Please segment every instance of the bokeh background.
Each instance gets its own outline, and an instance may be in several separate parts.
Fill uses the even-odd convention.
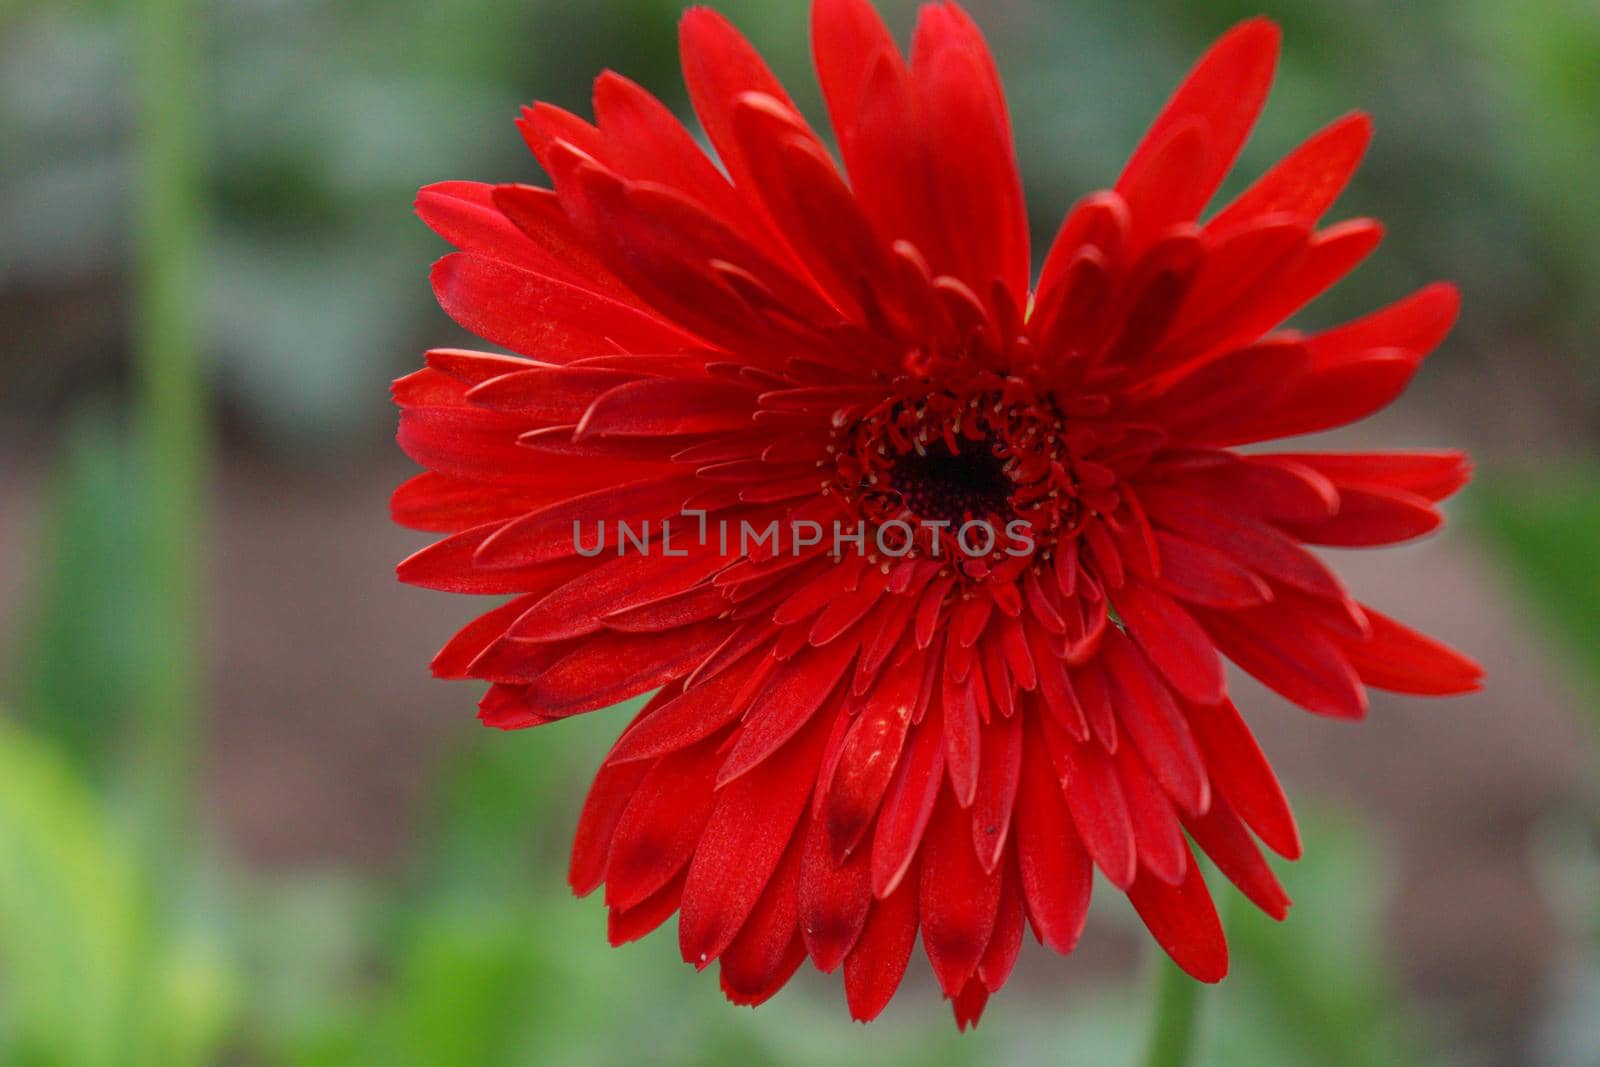
[[[673,39],[679,0],[137,0],[125,4],[7,0],[0,16],[0,1063],[135,1064],[1133,1063],[1142,1042],[1147,941],[1115,894],[1100,893],[1083,948],[1067,962],[1032,947],[975,1034],[957,1037],[924,969],[870,1031],[848,1022],[837,980],[806,974],[759,1012],[734,1007],[678,961],[672,926],[621,951],[605,948],[603,908],[565,892],[565,847],[590,773],[626,710],[503,737],[475,726],[472,687],[432,682],[425,662],[472,606],[394,584],[391,565],[423,542],[387,524],[386,493],[406,475],[385,390],[429,346],[465,341],[432,303],[424,271],[445,248],[409,212],[416,187],[438,179],[539,180],[510,120],[534,96],[585,111],[592,74],[616,67],[684,110]],[[1111,183],[1137,136],[1208,39],[1263,8],[1287,31],[1279,84],[1239,170],[1249,176],[1345,109],[1372,111],[1379,135],[1340,212],[1385,218],[1387,245],[1306,320],[1326,325],[1443,277],[1463,287],[1464,319],[1404,400],[1339,444],[1471,447],[1480,470],[1441,537],[1385,554],[1339,553],[1355,592],[1480,656],[1490,671],[1485,693],[1445,703],[1380,697],[1363,726],[1316,720],[1251,687],[1239,699],[1297,800],[1309,855],[1279,869],[1297,905],[1276,927],[1224,890],[1235,974],[1207,999],[1202,1059],[1215,1065],[1600,1065],[1600,823],[1595,785],[1600,670],[1600,7],[1591,0],[1222,0],[970,0],[1005,73],[1038,241],[1081,193]],[[763,50],[816,118],[801,0],[718,0]],[[908,34],[914,5],[884,3],[891,25]]]

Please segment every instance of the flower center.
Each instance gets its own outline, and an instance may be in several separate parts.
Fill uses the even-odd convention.
[[[912,451],[894,457],[889,469],[889,484],[910,511],[918,516],[958,524],[973,519],[1009,516],[1012,484],[995,449],[995,442],[987,437],[981,441],[964,442],[962,451],[953,453],[942,438],[923,452]]]
[[[1066,452],[1062,416],[1055,406],[1018,379],[991,375],[965,386],[938,388],[925,381],[906,380],[899,394],[850,419],[841,419],[829,448],[836,465],[831,487],[849,502],[869,527],[882,529],[901,550],[894,555],[983,558],[989,561],[979,572],[1008,557],[1024,559],[1053,543],[1058,528],[1070,523],[1076,508],[1075,478],[1061,461]]]

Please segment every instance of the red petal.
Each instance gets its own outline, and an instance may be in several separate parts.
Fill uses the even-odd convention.
[[[802,835],[796,833],[756,906],[734,939],[720,957],[720,983],[727,997],[735,1004],[756,1005],[767,999],[785,984],[805,958],[805,949],[799,935],[798,916],[798,887],[804,842]]]
[[[920,844],[943,778],[943,733],[932,723],[925,723],[912,732],[889,792],[880,810],[872,847],[871,869],[874,894],[881,899],[889,895],[905,876]]]
[[[1420,695],[1449,695],[1477,691],[1481,686],[1483,670],[1477,663],[1444,645],[1370,608],[1362,605],[1372,631],[1366,640],[1340,640],[1341,651],[1364,683],[1381,689]]]
[[[1025,912],[1021,886],[1016,866],[1008,861],[1003,868],[1001,896],[990,941],[979,964],[977,973],[985,988],[992,993],[1000,990],[1009,978],[1021,949],[1025,923]]]
[[[1202,609],[1200,620],[1223,653],[1261,682],[1307,710],[1332,717],[1356,719],[1364,717],[1367,709],[1367,696],[1354,669],[1330,639],[1314,629],[1286,627],[1270,606],[1233,612],[1219,612]]]
[[[677,630],[651,634],[604,633],[581,640],[577,647],[538,675],[529,688],[529,699],[552,714],[569,715],[608,706],[655,688],[690,671],[726,638],[728,625],[719,620]]]
[[[1146,872],[1128,889],[1129,899],[1156,941],[1181,969],[1200,982],[1218,982],[1226,975],[1228,968],[1228,950],[1221,924],[1197,863],[1190,861],[1184,882],[1178,887],[1169,886]]]
[[[1214,790],[1226,796],[1236,810],[1270,848],[1289,859],[1297,859],[1302,852],[1298,831],[1283,791],[1256,739],[1230,700],[1213,707],[1185,707],[1185,714],[1204,753]]]
[[[853,852],[877,813],[899,761],[921,683],[920,661],[908,666],[891,668],[850,726],[831,779],[827,784],[824,811],[832,855],[840,861]]]
[[[1334,515],[1339,509],[1339,489],[1315,468],[1281,457],[1240,456],[1232,452],[1207,449],[1169,450],[1157,469],[1161,476],[1189,491],[1206,495],[1213,503],[1230,510],[1239,510],[1259,518],[1297,522],[1320,522]]]
[[[1441,342],[1455,321],[1460,302],[1459,294],[1452,284],[1435,283],[1395,303],[1347,324],[1309,337],[1308,341],[1314,360],[1319,367],[1332,365],[1377,349],[1398,348],[1419,357],[1429,353]]]
[[[1286,212],[1314,223],[1326,212],[1341,193],[1358,166],[1372,136],[1372,124],[1367,115],[1354,113],[1341,117],[1303,143],[1260,178],[1208,223],[1209,232],[1226,232],[1261,217]]]
[[[1292,392],[1282,398],[1275,407],[1244,416],[1229,425],[1220,424],[1206,437],[1211,444],[1238,444],[1323,431],[1361,420],[1393,402],[1407,386],[1420,367],[1420,358],[1399,349],[1376,350],[1360,357],[1309,372]]]
[[[795,742],[778,751],[770,760],[719,790],[715,808],[691,862],[685,886],[679,929],[679,944],[684,960],[703,968],[729,945],[753,909],[789,843],[812,790],[828,724],[818,718]]]
[[[844,974],[846,994],[852,1018],[863,1023],[876,1018],[888,1004],[903,977],[917,938],[919,881],[914,872],[908,871],[893,892],[873,904],[861,935],[845,960]]]
[[[1254,903],[1273,918],[1281,921],[1287,916],[1290,900],[1255,844],[1244,824],[1223,799],[1219,796],[1205,815],[1198,817],[1184,817],[1184,823],[1201,849],[1216,862],[1219,869]]]
[[[418,551],[405,559],[396,567],[396,576],[401,582],[441,591],[474,594],[491,594],[536,592],[540,595],[588,566],[588,561],[578,557],[543,566],[487,571],[474,564],[476,554],[485,542],[505,527],[504,523],[492,522],[456,534]]]
[[[763,658],[752,658],[735,668],[731,668],[703,684],[690,689],[654,709],[618,741],[607,760],[616,763],[656,758],[686,747],[708,736],[739,717],[749,702],[736,699],[757,670],[768,662]]]
[[[1178,693],[1197,703],[1212,704],[1219,702],[1225,694],[1225,684],[1221,664],[1210,638],[1189,613],[1171,599],[1144,583],[1130,583],[1114,595],[1115,606],[1128,631]]]
[[[686,554],[633,554],[613,558],[586,570],[541,598],[509,631],[511,637],[533,641],[554,641],[599,631],[605,616],[650,603],[695,587],[724,565],[727,560],[711,551],[678,550]],[[719,590],[711,590],[720,602],[726,603]]]
[[[593,891],[604,879],[606,862],[615,829],[635,791],[650,768],[644,764],[603,765],[595,776],[579,818],[574,838],[569,867],[569,884],[576,895],[583,896]]]
[[[814,818],[809,825],[798,890],[800,927],[807,949],[818,968],[831,973],[845,958],[862,934],[872,901],[868,853],[860,850],[841,862],[836,860],[828,839],[828,829],[822,820]]]
[[[989,997],[989,991],[980,978],[975,975],[962,988],[959,993],[950,998],[953,1015],[960,1033],[978,1024]]]
[[[596,399],[608,391],[635,378],[634,374],[614,368],[579,366],[534,366],[503,374],[475,385],[466,395],[466,399],[476,406],[525,416],[529,419],[566,424],[577,422]]]
[[[540,563],[571,557],[578,553],[581,535],[587,527],[598,535],[604,534],[607,522],[611,524],[613,544],[622,545],[621,523],[648,536],[652,527],[659,534],[661,520],[672,518],[683,535],[679,543],[689,545],[694,524],[680,515],[698,483],[691,475],[665,479],[654,478],[614,485],[563,499],[506,524],[498,533],[484,542],[474,560],[486,568],[502,568]]]
[[[692,136],[665,105],[633,81],[607,70],[596,81],[594,89],[595,114],[608,147],[607,162],[630,179],[651,181],[671,187],[699,202],[705,208],[723,213],[743,234],[760,241],[766,236],[750,210]]]
[[[1471,461],[1466,454],[1458,451],[1432,452],[1258,454],[1253,458],[1268,462],[1288,462],[1316,470],[1339,486],[1397,490],[1415,494],[1431,501],[1439,501],[1451,495],[1467,483],[1472,473]]]
[[[590,289],[599,288],[580,273],[533,241],[497,208],[494,199],[494,187],[482,182],[448,181],[426,186],[419,191],[415,204],[418,215],[433,230],[457,248],[533,272],[550,276]]]
[[[772,757],[823,708],[831,693],[836,691],[856,652],[856,646],[852,642],[840,641],[810,652],[778,667],[766,685],[751,702],[745,716],[744,728],[717,775],[719,789],[753,770]]]
[[[963,679],[955,678],[952,658],[947,658],[944,667],[941,705],[943,714],[942,729],[945,741],[945,762],[957,803],[963,810],[970,807],[976,794],[981,754],[977,688],[972,673]]]
[[[1142,870],[1170,885],[1181,884],[1191,858],[1179,819],[1171,802],[1154,779],[1132,745],[1119,746],[1113,759],[1130,813],[1137,853]]]
[[[945,996],[955,997],[975,971],[991,936],[1000,897],[1001,881],[999,872],[985,873],[971,846],[969,816],[959,807],[951,794],[943,793],[928,827],[922,857],[920,893],[920,915],[924,947]]]
[[[1114,629],[1107,633],[1103,661],[1112,689],[1119,720],[1126,734],[1134,741],[1156,777],[1168,794],[1189,812],[1202,812],[1209,805],[1209,786],[1199,749],[1169,690],[1152,669],[1142,652],[1120,630]]]
[[[698,843],[715,801],[713,777],[720,757],[716,744],[709,741],[658,759],[640,783],[614,832],[606,866],[606,904],[622,912],[636,907],[672,880],[686,866]]]
[[[956,275],[982,294],[996,278],[1006,286],[1016,307],[1027,306],[1029,264],[1027,219],[1005,103],[994,64],[981,34],[954,5],[929,5],[922,8],[913,37],[912,70],[914,86],[926,130],[946,238],[956,254]]]
[[[1051,325],[1062,318],[1061,313],[1067,305],[1078,306],[1073,294],[1079,293],[1086,273],[1108,277],[1121,258],[1130,224],[1127,206],[1120,196],[1107,190],[1084,197],[1076,203],[1064,218],[1041,269],[1033,314],[1030,320],[1031,334],[1037,339],[1048,338],[1054,331]]]
[[[537,596],[520,596],[475,619],[456,634],[435,656],[430,665],[435,678],[459,680],[469,677],[466,669],[491,644],[505,634],[506,628],[536,600]]]
[[[1057,757],[1066,801],[1078,834],[1091,857],[1114,885],[1124,889],[1131,884],[1137,872],[1137,858],[1130,814],[1109,756],[1096,743],[1076,744],[1064,740],[1050,743],[1050,751]],[[1045,731],[1047,742],[1052,737],[1047,723]]]
[[[686,85],[697,117],[739,191],[752,198],[759,185],[736,134],[736,110],[742,94],[759,93],[770,97],[798,116],[798,109],[754,48],[720,13],[702,7],[687,10],[679,25],[680,60]]]
[[[1150,486],[1141,490],[1141,499],[1157,524],[1220,552],[1255,571],[1316,596],[1337,600],[1346,598],[1339,581],[1321,562],[1290,539],[1268,525],[1222,510],[1198,495],[1159,486]]]
[[[1190,602],[1218,608],[1240,608],[1264,603],[1271,598],[1271,587],[1258,576],[1225,555],[1203,545],[1164,531],[1158,531],[1156,535],[1161,561],[1161,572],[1156,582],[1170,593]]]
[[[400,525],[421,531],[453,533],[490,522],[503,522],[540,506],[547,500],[537,493],[523,493],[502,485],[491,487],[484,483],[455,478],[432,471],[424,471],[399,485],[390,498],[391,519]]]
[[[1217,189],[1242,147],[1266,99],[1276,65],[1280,34],[1275,24],[1259,18],[1240,23],[1212,45],[1185,78],[1134,153],[1117,184],[1118,193],[1141,184],[1147,171],[1156,165],[1163,145],[1181,128],[1195,123],[1206,133],[1210,148],[1202,164],[1189,175],[1185,195],[1197,212]],[[1155,205],[1130,202],[1136,226],[1142,213]],[[1170,196],[1174,189],[1160,190]]]
[[[607,935],[609,943],[614,947],[642,938],[655,930],[678,910],[681,900],[685,872],[681,871],[672,881],[648,899],[632,909],[625,911],[610,910],[608,914]]]
[[[441,307],[468,332],[522,354],[558,362],[620,350],[675,352],[699,347],[692,338],[650,314],[566,282],[472,254],[456,253],[437,261],[431,274],[434,290]]]
[[[1022,765],[1016,814],[1016,848],[1022,887],[1032,924],[1041,941],[1056,951],[1066,955],[1073,950],[1083,930],[1092,889],[1092,865],[1072,821],[1037,727],[1029,724],[1022,748]]]
[[[745,95],[734,115],[744,154],[757,179],[764,203],[782,232],[838,306],[861,318],[867,290],[879,297],[896,291],[888,254],[851,191],[835,169],[832,159],[797,118],[769,97]],[[891,297],[891,304],[898,308],[900,297]]]
[[[493,205],[530,240],[542,250],[549,262],[560,265],[559,269],[540,271],[564,279],[570,278],[579,286],[611,297],[631,306],[639,306],[639,298],[606,269],[562,207],[554,190],[519,184],[504,184],[492,188]]]
[[[1098,744],[1108,752],[1114,752],[1118,745],[1118,733],[1110,689],[1102,664],[1097,660],[1092,660],[1070,673],[1071,683],[1079,698],[1092,733]]]
[[[1207,252],[1173,329],[1171,346],[1180,353],[1197,354],[1226,333],[1229,313],[1303,253],[1312,233],[1310,221],[1294,216],[1270,215],[1249,222],[1219,236],[1212,225],[1205,230]],[[1156,366],[1172,366],[1171,357],[1154,361]]]
[[[1425,498],[1398,490],[1343,487],[1340,491],[1340,508],[1338,514],[1321,522],[1285,524],[1285,528],[1296,537],[1308,543],[1344,547],[1365,547],[1398,543],[1426,535],[1439,527],[1444,519]]]
[[[1070,678],[1063,658],[1055,654],[1043,631],[1029,627],[1028,635],[1032,658],[1037,673],[1039,698],[1045,712],[1076,740],[1088,740],[1090,729],[1083,706]]]
[[[974,846],[981,865],[988,872],[998,865],[1009,837],[1013,809],[1017,796],[1022,760],[1023,733],[1020,716],[992,720],[985,730],[982,748],[983,760],[976,797],[972,809],[971,827]]]
[[[1383,236],[1382,226],[1372,219],[1355,219],[1335,224],[1313,235],[1303,254],[1279,271],[1247,300],[1236,305],[1231,316],[1231,329],[1218,346],[1226,348],[1250,342],[1283,322],[1349,273],[1377,247]]]
[[[1269,339],[1184,368],[1157,393],[1135,406],[1133,413],[1137,418],[1151,420],[1179,441],[1210,442],[1233,436],[1237,416],[1270,409],[1299,385],[1310,365],[1304,344],[1294,340]]]
[[[644,379],[615,386],[596,398],[582,415],[575,432],[576,440],[594,436],[651,436],[728,432],[751,428],[756,392],[742,385],[714,380],[664,379]]]

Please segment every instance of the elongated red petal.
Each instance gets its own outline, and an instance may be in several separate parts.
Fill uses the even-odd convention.
[[[922,855],[919,910],[924,946],[945,996],[955,997],[976,969],[992,933],[1001,893],[1000,871],[986,872],[978,861],[971,844],[969,816],[948,792],[942,795],[928,827]]]
[[[874,902],[861,935],[845,960],[844,971],[846,994],[852,1018],[864,1022],[875,1019],[886,1006],[901,982],[917,939],[918,923],[919,878],[911,870],[887,896]]]
[[[1214,645],[1193,617],[1174,601],[1150,586],[1131,582],[1116,594],[1115,604],[1129,632],[1175,690],[1193,702],[1212,705],[1222,700],[1225,690],[1221,664]]]
[[[1053,768],[1044,749],[1043,737],[1030,725],[1025,737],[1016,814],[1016,847],[1021,883],[1030,919],[1039,939],[1057,952],[1070,953],[1076,945],[1086,919],[1092,887],[1092,864],[1073,824]]]
[[[827,725],[818,721],[763,765],[719,789],[717,802],[690,864],[684,892],[679,929],[679,946],[685,961],[702,968],[726,949],[754,908],[790,842],[812,788]]]
[[[688,864],[715,803],[714,776],[718,760],[715,744],[708,742],[664,757],[655,763],[641,781],[614,832],[606,866],[606,904],[623,911],[636,907],[664,886]]]
[[[981,865],[990,872],[998,865],[1010,835],[1013,808],[1017,799],[1023,756],[1023,725],[1020,717],[1014,716],[990,722],[984,732],[981,771],[971,821],[973,844]]]
[[[1288,859],[1297,859],[1302,851],[1298,831],[1283,791],[1254,736],[1231,701],[1226,700],[1211,707],[1185,707],[1185,714],[1202,749],[1216,790],[1226,796],[1241,816],[1269,847]]]
[[[831,972],[842,962],[861,936],[873,901],[868,854],[865,850],[854,853],[842,861],[836,860],[825,823],[815,818],[809,825],[798,890],[800,927],[806,947],[814,963],[824,972]]]
[[[878,820],[872,846],[871,871],[874,894],[881,899],[889,895],[906,876],[923,836],[943,779],[943,748],[941,732],[931,724],[924,724],[913,731]]]
[[[685,351],[697,346],[691,337],[646,312],[558,279],[473,254],[456,253],[439,260],[432,273],[435,294],[442,308],[465,329],[492,342],[526,355],[557,362],[622,350]]]
[[[1473,660],[1363,604],[1363,610],[1371,626],[1370,636],[1364,639],[1339,640],[1344,655],[1364,683],[1382,689],[1420,695],[1451,695],[1475,691],[1481,687],[1483,669]]]
[[[1219,982],[1228,971],[1228,951],[1221,924],[1197,863],[1190,861],[1184,881],[1177,887],[1169,886],[1146,872],[1128,890],[1129,899],[1156,941],[1175,963],[1195,979],[1204,982]]]
[[[1138,647],[1118,630],[1108,632],[1104,648],[1106,673],[1111,685],[1119,722],[1138,748],[1155,776],[1169,795],[1189,812],[1203,812],[1209,803],[1209,784],[1197,746],[1171,694]]]
[[[721,985],[728,998],[736,1004],[754,1005],[765,1001],[784,984],[804,960],[806,954],[799,932],[797,894],[804,843],[803,835],[796,833],[758,903],[736,936],[719,957]]]
[[[1205,815],[1184,817],[1184,824],[1197,843],[1217,864],[1219,869],[1253,902],[1271,917],[1281,921],[1287,916],[1290,901],[1254,842],[1244,824],[1223,799],[1219,796]]]
[[[1291,701],[1315,713],[1341,718],[1359,719],[1365,716],[1368,704],[1366,694],[1353,667],[1330,639],[1315,631],[1288,631],[1272,616],[1270,607],[1234,612],[1205,611],[1200,620],[1224,654],[1253,676]]]
[[[1238,25],[1212,46],[1183,81],[1134,153],[1116,186],[1120,194],[1134,188],[1147,189],[1146,195],[1153,202],[1176,196],[1182,199],[1190,218],[1210,199],[1240,151],[1264,103],[1276,65],[1280,36],[1277,26],[1263,19],[1253,19]],[[1146,185],[1148,172],[1161,165],[1163,149],[1185,128],[1197,130],[1209,147],[1187,174],[1174,170],[1168,183]],[[1129,201],[1136,224],[1152,203]]]
[[[1358,112],[1342,117],[1314,135],[1267,172],[1207,224],[1208,231],[1224,232],[1264,216],[1286,213],[1315,222],[1330,208],[1351,177],[1365,152],[1372,135],[1372,124],[1367,116]]]

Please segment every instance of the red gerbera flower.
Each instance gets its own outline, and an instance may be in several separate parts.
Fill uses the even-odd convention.
[[[451,535],[400,565],[403,581],[460,593],[516,595],[462,630],[433,661],[438,676],[490,681],[480,718],[501,729],[549,723],[657,690],[601,766],[578,827],[570,880],[580,894],[604,884],[613,944],[638,938],[677,912],[684,960],[718,964],[727,996],[752,1005],[772,995],[808,956],[824,972],[842,966],[851,1014],[872,1019],[896,990],[918,935],[961,1025],[974,1021],[1010,973],[1027,925],[1051,949],[1070,953],[1083,925],[1094,867],[1129,898],[1162,947],[1196,979],[1218,980],[1228,967],[1224,935],[1188,841],[1271,916],[1289,906],[1254,839],[1293,859],[1301,845],[1277,780],[1226,692],[1219,652],[1291,701],[1321,715],[1361,718],[1368,686],[1424,695],[1476,689],[1478,666],[1361,603],[1302,545],[1365,546],[1408,540],[1440,525],[1436,504],[1468,479],[1462,453],[1239,453],[1233,447],[1336,427],[1393,401],[1453,322],[1457,293],[1437,284],[1355,322],[1310,336],[1277,327],[1374,249],[1381,229],[1368,219],[1318,228],[1370,138],[1365,116],[1337,119],[1206,222],[1198,222],[1258,116],[1275,66],[1279,32],[1261,19],[1240,24],[1207,53],[1163,110],[1113,189],[1085,197],[1065,218],[1031,290],[1028,227],[1000,80],[977,28],[952,4],[924,8],[907,63],[865,0],[817,0],[813,12],[814,53],[844,172],[745,39],[709,9],[684,17],[680,44],[689,93],[722,170],[653,96],[612,72],[595,84],[596,125],[547,104],[525,110],[518,126],[555,188],[451,182],[422,190],[419,214],[458,249],[432,272],[439,303],[458,323],[520,357],[441,349],[396,386],[402,448],[427,469],[395,493],[398,522]]]

